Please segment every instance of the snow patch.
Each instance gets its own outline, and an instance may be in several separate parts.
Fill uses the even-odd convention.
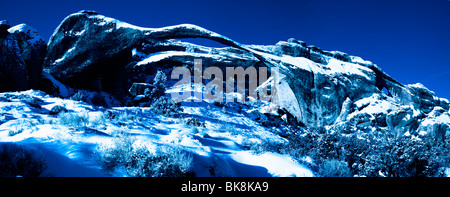
[[[313,175],[312,171],[295,161],[288,157],[275,153],[264,153],[260,155],[255,155],[248,151],[241,151],[233,154],[231,156],[235,161],[249,165],[256,166],[260,166],[266,168],[269,174],[276,177],[312,177]]]
[[[26,41],[32,45],[32,46],[36,44],[38,42],[44,41],[44,40],[40,35],[37,30],[30,26],[25,24],[21,24],[17,25],[8,29],[8,32],[11,33],[23,32],[31,37]]]

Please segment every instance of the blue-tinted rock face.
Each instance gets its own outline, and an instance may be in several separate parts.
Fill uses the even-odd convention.
[[[48,44],[48,51],[43,68],[66,85],[76,88],[106,91],[123,100],[132,100],[128,92],[134,83],[150,83],[157,70],[183,66],[193,67],[195,58],[202,58],[204,67],[215,66],[220,68],[241,66],[245,68],[266,66],[279,69],[281,77],[276,82],[283,91],[273,95],[276,105],[290,114],[301,124],[311,127],[344,124],[388,127],[392,129],[410,124],[414,130],[421,120],[419,116],[405,122],[388,115],[388,113],[402,106],[410,106],[411,111],[417,110],[421,113],[429,113],[434,107],[440,106],[448,111],[448,101],[436,97],[423,87],[405,86],[386,74],[375,64],[339,51],[326,51],[312,45],[307,46],[305,42],[291,38],[287,42],[281,41],[274,45],[265,46],[240,44],[226,37],[194,25],[181,25],[158,28],[142,28],[114,19],[100,15],[92,11],[83,11],[67,16],[55,31]],[[379,95],[372,104],[377,105],[375,101],[391,103],[392,110],[378,113],[369,111],[359,114],[359,110],[355,110],[350,107],[353,103],[374,95]],[[175,40],[179,38],[201,38],[213,40],[228,46],[224,48],[212,48]],[[410,110],[405,115],[411,115]],[[383,89],[388,91],[386,96]]]
[[[0,86],[0,91],[14,91],[30,89],[37,89],[42,69],[42,63],[46,55],[46,50],[47,46],[45,42],[35,29],[25,24],[22,24],[11,27],[7,21],[0,21],[0,41],[1,39],[0,63],[1,67],[0,76],[2,82]]]
[[[25,24],[21,24],[10,28],[8,30],[15,38],[20,49],[23,58],[25,62],[27,72],[28,80],[28,88],[35,89],[39,86],[38,85],[42,70],[42,64],[45,57],[46,56],[47,44],[35,29]]]
[[[0,92],[13,91],[26,90],[28,87],[28,78],[24,60],[21,53],[19,46],[14,36],[7,31],[10,26],[5,20],[0,23]]]

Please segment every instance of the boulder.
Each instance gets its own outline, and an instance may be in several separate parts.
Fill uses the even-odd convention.
[[[346,98],[347,99],[343,102],[342,107],[340,111],[340,113],[335,122],[335,124],[338,123],[344,122],[346,121],[348,116],[351,112],[351,107],[353,103],[354,102],[350,100],[352,99]]]
[[[302,41],[298,40],[294,38],[290,38],[287,40],[289,43],[293,43],[298,44],[304,47],[306,47],[306,43]]]
[[[419,83],[416,84],[408,85],[407,86],[407,87],[411,95],[411,101],[416,108],[427,113],[431,112],[435,106],[440,106],[441,102],[439,98],[435,97],[435,93],[426,88],[425,86]]]
[[[435,107],[434,107],[432,111],[420,122],[420,127],[416,130],[420,133],[423,132],[426,134],[430,134],[440,141],[444,141],[445,140],[445,136],[448,131],[450,131],[450,115],[448,111],[439,106]]]
[[[415,133],[416,130],[418,126],[419,122],[420,112],[419,114],[415,113],[413,108],[410,106],[402,106],[387,114],[386,118],[386,122],[388,130],[398,136],[400,136],[407,132],[411,133]]]
[[[58,115],[60,113],[66,113],[69,111],[64,107],[59,105],[55,105],[57,106],[52,107],[50,111],[49,112],[50,115]]]
[[[129,88],[129,93],[134,97],[135,97],[139,95],[144,95],[146,89],[152,90],[154,87],[154,85],[146,83],[133,83],[130,89]]]

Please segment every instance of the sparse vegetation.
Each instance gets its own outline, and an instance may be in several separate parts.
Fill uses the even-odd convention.
[[[185,118],[184,121],[187,125],[194,127],[205,127],[205,123],[200,121],[198,118],[194,117],[187,117],[189,118]]]
[[[24,177],[36,177],[43,176],[43,173],[47,166],[45,162],[42,158],[38,158],[34,150],[28,149],[21,145],[16,144],[12,143],[0,143],[0,177],[15,177],[19,176]]]
[[[11,99],[16,99],[21,101],[27,104],[32,107],[40,109],[42,104],[45,102],[41,99],[34,96],[29,95],[25,94],[18,94],[20,95],[7,93],[0,96],[0,101],[5,102],[11,102]]]
[[[318,173],[319,176],[326,177],[347,177],[351,176],[350,168],[348,166],[346,162],[338,160],[333,159],[331,160],[325,160],[320,167]]]
[[[150,152],[148,148],[144,146],[138,147],[134,146],[135,139],[125,131],[121,130],[121,131],[114,132],[113,142],[111,146],[103,147],[98,150],[96,156],[97,160],[105,171],[109,174],[113,174],[116,169],[124,169],[128,176],[137,177],[178,177],[193,176],[192,167],[193,157],[189,154],[179,148],[166,146],[158,146],[155,152]]]
[[[183,110],[180,104],[175,102],[171,99],[166,97],[161,97],[155,101],[151,106],[150,109],[155,113],[161,115],[170,117],[174,117],[183,111]]]
[[[10,130],[9,129],[8,136],[14,136],[23,132],[24,130],[24,128],[23,127],[17,128],[16,126],[16,129]]]
[[[166,90],[166,86],[165,84],[167,80],[167,77],[163,71],[157,71],[157,72],[154,78],[154,82],[153,84],[154,88],[152,90],[148,89],[145,91],[145,95],[153,100],[155,100],[163,96],[164,96]]]
[[[250,150],[255,154],[259,155],[264,153],[267,152],[280,152],[280,148],[286,146],[284,142],[273,140],[261,139],[261,141],[252,141],[248,140],[244,141],[242,145]]]
[[[102,93],[93,91],[83,90],[79,90],[74,94],[72,95],[70,99],[77,101],[85,102],[86,103],[92,105],[105,107],[109,107],[109,105],[106,100]]]
[[[72,95],[70,99],[77,101],[86,102],[87,104],[88,100],[88,99],[83,92],[84,91],[79,91],[77,92],[73,95]]]
[[[26,119],[21,119],[19,120],[10,126],[8,133],[8,136],[14,136],[19,134],[23,132],[28,129],[29,130],[32,132],[36,130],[35,126],[40,123],[39,122],[39,121],[30,120]]]
[[[85,113],[60,113],[58,116],[62,125],[64,125],[76,128],[80,128],[88,126],[89,122],[89,118],[87,114]]]
[[[437,141],[431,136],[426,135],[419,138],[411,136],[396,137],[395,135],[388,133],[375,137],[373,133],[359,133],[337,132],[330,133],[321,129],[306,130],[295,133],[290,133],[287,137],[289,144],[282,149],[281,152],[292,156],[301,162],[301,158],[308,156],[314,160],[317,166],[309,166],[321,176],[362,176],[375,177],[379,176],[394,177],[410,177],[425,176],[429,177],[442,176],[444,168],[449,166],[449,160],[448,156],[450,149]]]

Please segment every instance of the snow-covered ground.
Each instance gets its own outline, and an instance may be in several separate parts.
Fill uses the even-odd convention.
[[[92,106],[82,102],[52,97],[40,91],[28,90],[29,91],[5,93],[0,94],[0,143],[13,142],[35,150],[35,154],[44,159],[48,167],[43,174],[47,176],[109,176],[102,168],[95,156],[101,147],[110,147],[114,139],[114,133],[121,131],[130,134],[133,138],[134,146],[146,147],[153,152],[157,146],[167,146],[180,147],[191,154],[193,159],[192,171],[198,176],[250,176],[295,176],[299,177],[313,176],[313,172],[288,156],[271,152],[256,153],[244,145],[251,143],[260,143],[265,140],[281,143],[286,142],[283,138],[264,127],[250,117],[242,114],[231,108],[226,110],[211,103],[189,103],[181,105],[184,110],[180,117],[166,117],[154,113],[147,107],[119,107],[107,109],[100,107]],[[69,111],[53,115],[49,114],[52,108],[58,105],[64,107]],[[187,118],[196,118],[205,125],[197,127],[185,123]],[[127,176],[125,172],[117,171],[112,176]],[[112,119],[107,114],[115,114],[116,118]],[[215,168],[213,173],[210,168]]]

